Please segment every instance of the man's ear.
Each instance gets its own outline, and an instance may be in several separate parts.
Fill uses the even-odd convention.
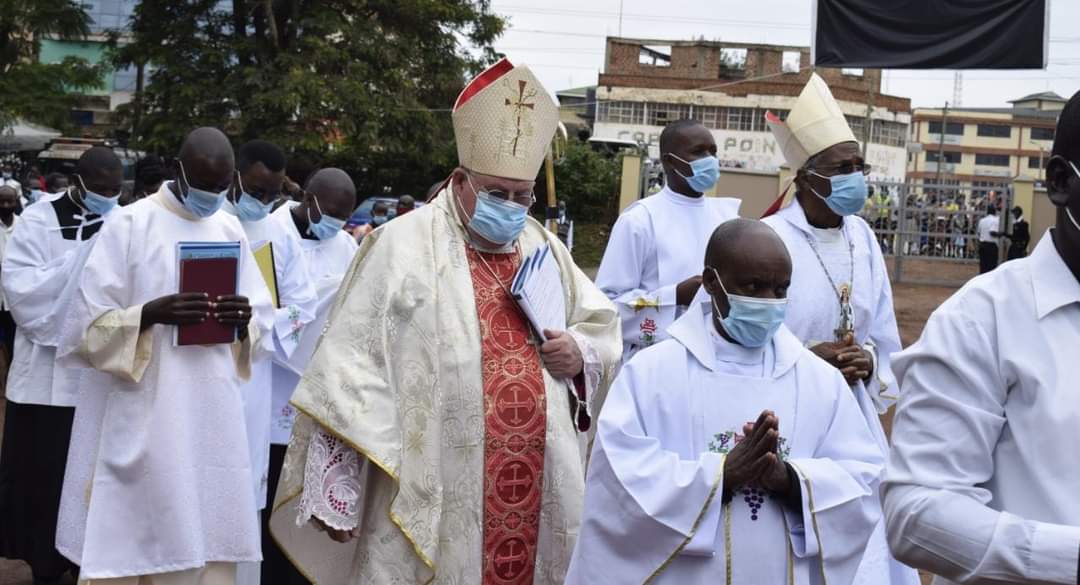
[[[715,271],[707,266],[703,271],[702,276],[702,285],[706,292],[712,296],[718,294],[720,288],[717,280]]]
[[[1075,173],[1067,160],[1058,154],[1049,159],[1046,169],[1046,183],[1048,196],[1054,205],[1060,207],[1064,207],[1068,203],[1070,196],[1070,178],[1074,177]]]

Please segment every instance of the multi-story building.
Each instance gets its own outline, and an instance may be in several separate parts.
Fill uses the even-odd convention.
[[[1043,169],[1053,143],[1057,118],[1067,100],[1051,91],[1029,95],[1011,102],[1012,108],[915,108],[913,115],[911,141],[918,145],[910,158],[907,175],[913,179],[972,187],[976,191],[1020,177],[1040,181],[1044,179]]]
[[[602,140],[634,141],[647,146],[651,157],[658,157],[658,137],[666,123],[685,118],[701,120],[716,136],[719,157],[725,166],[773,172],[786,162],[765,122],[765,111],[771,111],[784,119],[808,80],[811,72],[808,47],[716,42],[700,40],[684,41],[646,40],[608,37],[604,69],[599,77],[593,137]],[[905,174],[910,120],[910,99],[881,94],[881,71],[875,70],[817,68],[817,72],[829,84],[855,134],[865,148],[867,161],[873,166],[873,178],[901,181]]]
[[[91,34],[84,40],[64,40],[52,38],[41,38],[39,61],[45,63],[57,63],[70,56],[80,57],[92,64],[100,64],[107,60],[107,49],[108,33],[115,31],[121,32],[121,39],[138,0],[91,0],[81,4],[91,18],[90,29]],[[97,88],[81,91],[78,106],[72,110],[72,121],[81,135],[102,137],[109,134],[112,129],[112,114],[118,106],[131,101],[135,88],[136,73],[133,67],[120,70],[106,69],[102,76],[101,83]]]

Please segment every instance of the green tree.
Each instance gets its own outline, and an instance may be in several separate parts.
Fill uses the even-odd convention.
[[[173,153],[188,130],[201,125],[219,126],[238,142],[257,137],[277,142],[291,152],[316,153],[329,163],[346,169],[356,179],[362,196],[377,193],[387,188],[421,195],[432,182],[446,175],[457,161],[448,109],[467,77],[495,59],[491,44],[503,30],[504,21],[490,12],[489,0],[271,0],[141,0],[132,19],[134,41],[117,49],[117,65],[148,65],[149,82],[126,113],[133,127],[133,143],[143,149]]]
[[[85,38],[89,31],[89,16],[76,0],[0,0],[0,129],[8,128],[17,118],[60,128],[70,127],[70,109],[78,98],[77,90],[99,87],[101,80],[102,69],[72,56],[57,64],[38,63],[41,39],[47,37],[62,39]]]
[[[570,140],[567,144],[563,160],[555,167],[556,188],[557,198],[567,202],[567,211],[576,222],[591,224],[609,224],[614,222],[616,213],[619,173],[620,166],[618,158],[606,156],[593,150],[588,144],[577,140]],[[537,183],[543,186],[543,172]]]

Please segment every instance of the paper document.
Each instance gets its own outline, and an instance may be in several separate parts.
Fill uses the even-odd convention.
[[[563,331],[567,329],[565,298],[559,266],[551,252],[550,245],[546,243],[524,259],[511,286],[511,292],[537,334],[542,341],[546,341],[543,330]]]

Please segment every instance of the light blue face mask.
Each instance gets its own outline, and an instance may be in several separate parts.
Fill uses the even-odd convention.
[[[241,194],[237,201],[233,207],[236,215],[241,222],[252,223],[258,222],[267,217],[273,209],[273,201],[265,204],[244,190],[240,175],[237,173],[236,177],[238,186]]]
[[[376,226],[380,226],[386,223],[390,219],[386,216],[372,216],[372,223]]]
[[[730,313],[721,319],[721,324],[729,336],[739,344],[745,347],[756,348],[762,347],[769,343],[785,320],[787,299],[766,299],[729,294],[720,279],[717,271],[710,267],[728,301]],[[717,315],[722,315],[714,299],[712,299],[713,308]]]
[[[187,193],[184,195],[182,203],[187,210],[197,217],[202,218],[206,218],[211,216],[219,210],[222,206],[229,189],[216,193],[195,188],[191,185],[186,176],[186,172],[182,162],[180,162],[180,169],[184,183],[188,185]]]
[[[471,178],[468,178],[470,186],[476,194],[475,210],[468,224],[469,228],[484,239],[494,244],[505,245],[514,242],[525,228],[528,211],[528,207],[512,201],[496,197],[483,190],[477,190],[472,184]]]
[[[811,187],[811,191],[825,202],[828,207],[836,214],[842,216],[848,216],[853,215],[861,211],[866,201],[868,193],[865,175],[860,171],[847,174],[826,177],[812,170],[807,171],[812,174],[821,178],[829,180],[831,187],[831,193],[827,198],[821,195]]]
[[[688,176],[684,175],[673,167],[674,171],[686,180],[691,189],[699,193],[703,193],[713,187],[717,182],[720,176],[720,168],[718,159],[714,156],[708,156],[689,162],[673,154],[669,153],[671,157],[690,166],[693,175]]]
[[[335,237],[344,227],[345,221],[340,219],[328,216],[323,213],[316,197],[312,196],[312,200],[320,215],[320,222],[314,222],[311,220],[310,207],[308,210],[308,220],[309,222],[308,233],[313,236],[322,241],[329,240]]]
[[[81,175],[76,175],[78,178],[83,191],[83,204],[89,212],[102,216],[106,215],[116,207],[119,199],[119,195],[110,198],[94,192],[89,191],[86,187]]]
[[[238,219],[243,222],[250,223],[258,222],[268,217],[273,207],[273,202],[264,204],[248,193],[241,191],[241,195],[239,199],[235,204],[235,209]]]

